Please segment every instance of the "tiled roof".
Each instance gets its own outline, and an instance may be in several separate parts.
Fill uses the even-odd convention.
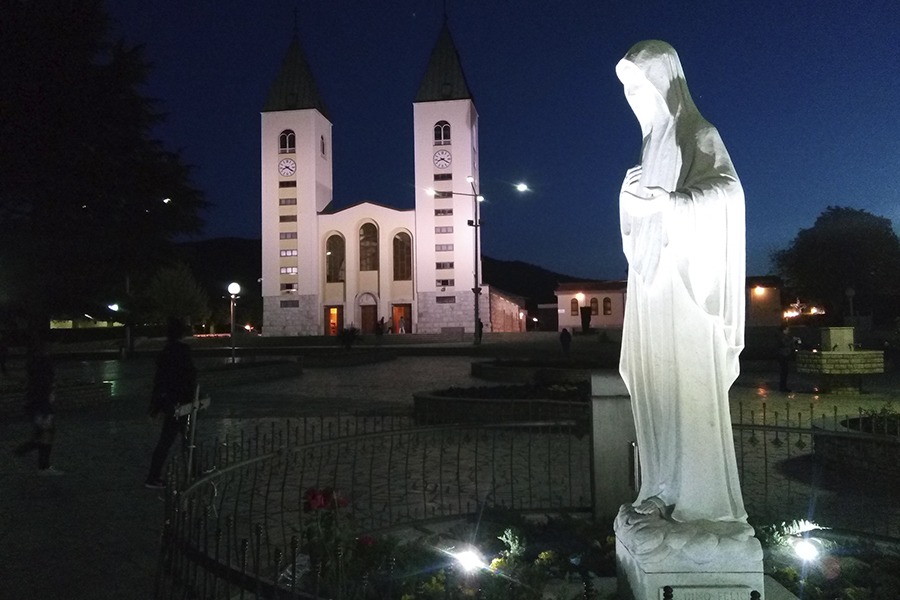
[[[270,89],[263,111],[268,112],[305,109],[315,109],[328,119],[328,112],[315,84],[313,76],[296,34],[292,39],[282,63],[281,68]]]
[[[451,36],[446,20],[430,57],[426,72],[417,94],[415,102],[427,102],[466,99],[472,99],[457,50]]]

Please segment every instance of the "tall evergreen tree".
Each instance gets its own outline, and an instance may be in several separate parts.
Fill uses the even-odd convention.
[[[200,212],[207,205],[201,193],[192,186],[188,167],[151,134],[162,117],[155,102],[143,96],[140,90],[150,69],[140,49],[110,38],[109,19],[100,0],[2,0],[0,12],[0,179],[0,302],[29,316],[35,324],[45,323],[49,315],[81,314],[83,308],[107,301],[114,290],[121,290],[129,277],[152,272],[176,236],[201,232]]]

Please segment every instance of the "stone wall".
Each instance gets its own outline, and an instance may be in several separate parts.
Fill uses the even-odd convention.
[[[262,330],[262,334],[266,336],[320,335],[324,334],[319,327],[320,318],[318,297],[314,295],[303,295],[286,294],[284,295],[263,297],[264,320]],[[281,301],[295,301],[299,302],[299,307],[281,307]]]
[[[796,353],[796,368],[798,372],[805,373],[835,375],[854,375],[880,373],[884,373],[884,356],[882,351],[875,351],[861,350],[859,351],[837,352],[821,352],[801,351]]]
[[[474,326],[474,294],[470,292],[458,292],[453,293],[435,292],[418,292],[417,297],[417,318],[414,333],[425,333],[430,334],[457,331],[461,328],[463,332],[472,333]],[[487,286],[483,286],[479,306],[480,317],[484,325],[484,333],[491,332],[490,313],[490,291]],[[448,297],[453,295],[456,301],[452,303],[437,303],[437,297]]]

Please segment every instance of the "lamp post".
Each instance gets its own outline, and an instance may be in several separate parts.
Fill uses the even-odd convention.
[[[479,304],[481,289],[479,282],[479,230],[480,224],[478,203],[484,200],[483,196],[479,196],[475,183],[474,177],[470,175],[466,177],[472,189],[472,194],[467,194],[473,197],[473,219],[467,221],[468,225],[473,227],[474,237],[474,284],[472,289],[474,297],[474,326],[473,333],[474,337],[473,342],[477,346],[480,342],[479,329],[480,321]]]
[[[241,287],[237,282],[233,282],[228,285],[227,290],[230,295],[230,330],[231,352],[231,363],[235,364],[235,340],[234,336],[235,322],[235,302],[238,294],[240,293]]]
[[[474,297],[474,344],[478,345],[480,341],[479,299],[481,292],[479,276],[479,228],[481,224],[479,216],[479,202],[484,201],[484,197],[478,193],[474,177],[470,175],[466,178],[471,187],[472,193],[460,192],[451,192],[455,196],[468,196],[473,198],[473,219],[467,220],[467,224],[473,228],[474,236],[474,263],[473,267],[474,279],[474,284],[472,289]],[[530,192],[532,190],[524,183],[513,184],[516,190],[520,193]],[[430,188],[426,192],[431,195],[435,195],[435,190]]]

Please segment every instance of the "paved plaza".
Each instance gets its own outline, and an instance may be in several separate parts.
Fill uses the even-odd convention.
[[[99,599],[152,597],[163,506],[162,494],[142,487],[158,429],[145,415],[153,368],[152,357],[146,356],[123,361],[89,361],[57,359],[59,378],[113,382],[113,402],[106,406],[60,413],[52,463],[66,474],[59,477],[39,477],[35,472],[35,457],[20,459],[7,450],[30,434],[26,418],[6,415],[0,425],[0,435],[7,448],[0,455],[0,598],[44,598]],[[340,369],[306,368],[301,376],[262,383],[217,388],[212,394],[212,407],[201,416],[199,427],[206,438],[304,416],[412,406],[412,392],[456,386],[487,385],[470,375],[471,356],[445,356],[401,356],[391,361]],[[855,413],[857,406],[880,408],[898,388],[889,376],[872,377],[867,383],[872,392],[863,396],[842,398],[810,394],[811,383],[795,379],[791,383],[800,393],[784,394],[777,393],[777,368],[773,361],[747,365],[732,393],[733,412],[757,418],[765,401],[767,413],[806,410],[828,412],[838,403],[842,412]],[[221,360],[197,359],[201,369]],[[14,364],[11,376],[21,375],[21,365]]]

